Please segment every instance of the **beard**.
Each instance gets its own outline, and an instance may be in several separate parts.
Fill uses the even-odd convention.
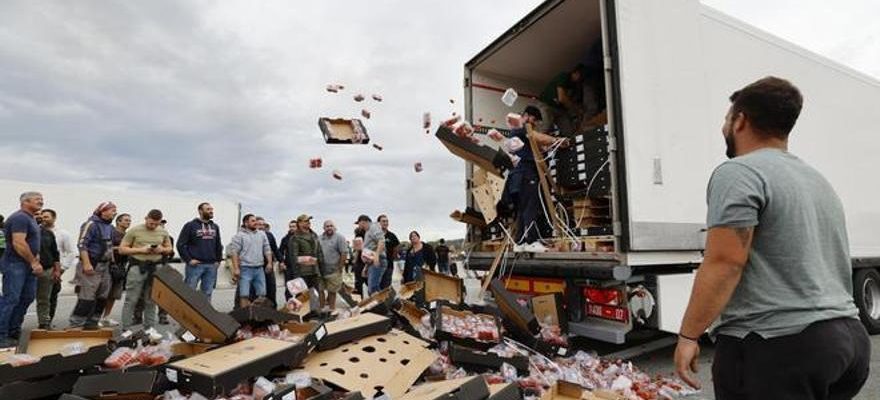
[[[724,135],[725,142],[726,146],[726,156],[730,159],[736,157],[736,146],[734,136],[732,132],[728,132],[730,133]]]

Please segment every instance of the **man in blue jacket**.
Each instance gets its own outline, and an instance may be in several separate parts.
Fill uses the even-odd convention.
[[[222,245],[219,226],[212,221],[214,213],[212,205],[206,202],[198,205],[199,217],[185,224],[180,233],[177,243],[177,249],[181,259],[185,262],[185,284],[196,290],[201,282],[200,291],[210,298],[216,283],[218,266],[222,258]]]
[[[98,205],[89,219],[82,225],[78,242],[78,248],[80,252],[80,261],[77,266],[76,277],[79,287],[77,302],[70,317],[70,328],[97,329],[99,320],[104,309],[111,287],[110,264],[113,259],[112,232],[113,228],[111,224],[118,208],[112,202],[106,201]]]

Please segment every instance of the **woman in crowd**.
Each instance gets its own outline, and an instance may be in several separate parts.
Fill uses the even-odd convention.
[[[405,255],[405,261],[403,273],[403,283],[408,283],[414,281],[423,279],[421,268],[427,263],[429,258],[430,247],[423,243],[418,232],[412,231],[409,235],[409,240],[411,244]]]

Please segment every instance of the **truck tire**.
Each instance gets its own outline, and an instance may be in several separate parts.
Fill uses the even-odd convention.
[[[860,312],[860,318],[869,333],[874,334],[880,333],[880,274],[874,268],[863,268],[855,271],[853,278],[854,300]]]

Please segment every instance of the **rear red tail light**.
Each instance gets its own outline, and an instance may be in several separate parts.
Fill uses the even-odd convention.
[[[620,306],[620,291],[615,288],[603,288],[587,287],[582,291],[588,303],[615,306]]]

